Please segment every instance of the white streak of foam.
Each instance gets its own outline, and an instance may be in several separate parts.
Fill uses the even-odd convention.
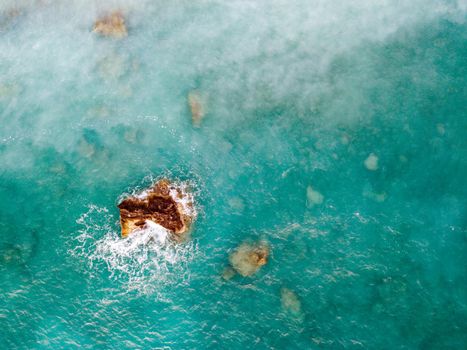
[[[110,278],[122,282],[125,291],[135,291],[141,294],[151,294],[158,292],[165,287],[184,282],[190,275],[188,271],[188,263],[193,260],[197,248],[194,242],[189,242],[182,244],[176,244],[168,239],[169,232],[161,226],[147,220],[147,228],[134,232],[126,238],[122,239],[112,223],[114,219],[107,209],[90,206],[89,210],[78,219],[77,223],[83,227],[75,241],[76,245],[69,253],[84,260],[92,277],[103,277],[106,269],[110,274]]]
[[[134,198],[135,197],[139,199],[142,200],[147,198],[149,192],[147,191],[149,190],[145,190],[139,193],[134,194]]]

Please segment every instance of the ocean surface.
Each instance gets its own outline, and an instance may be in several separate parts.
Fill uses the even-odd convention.
[[[0,349],[467,349],[467,2],[463,0],[287,0],[178,1],[0,0]],[[117,202],[164,176],[189,185],[194,195],[197,215],[189,241],[182,244],[148,242],[144,234],[121,239]],[[267,241],[271,253],[268,263],[251,277],[222,278],[231,254],[241,243]],[[124,14],[129,37],[114,40],[91,32],[96,18],[115,9]],[[206,113],[199,127],[193,126],[186,96],[194,90],[202,94]]]

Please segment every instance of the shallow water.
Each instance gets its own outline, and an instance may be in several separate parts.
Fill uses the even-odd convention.
[[[0,3],[0,343],[1,349],[113,349],[136,348],[196,349],[361,349],[459,349],[467,347],[467,117],[465,108],[467,67],[466,1],[413,0],[409,1],[173,1],[4,1]],[[119,239],[117,202],[125,194],[140,190],[162,175],[190,183],[195,193],[197,216],[190,241],[181,245],[161,244],[159,232],[147,232],[127,240]],[[245,241],[266,240],[272,250],[269,262],[253,277],[221,279],[230,252]],[[102,39],[89,31],[99,13],[119,7],[127,17],[129,37],[122,40]],[[192,127],[186,94],[195,89],[205,96],[207,113],[199,128]]]

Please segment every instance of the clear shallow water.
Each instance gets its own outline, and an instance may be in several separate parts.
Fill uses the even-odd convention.
[[[0,9],[0,345],[9,349],[89,348],[96,349],[152,348],[192,349],[441,348],[463,349],[467,345],[466,238],[467,117],[466,112],[466,4],[462,1],[424,1],[400,2],[335,1],[254,2],[107,2],[98,6],[92,1],[1,2]],[[121,195],[148,184],[151,178],[163,175],[191,182],[196,190],[198,217],[191,242],[179,247],[119,241],[116,203]],[[268,241],[273,252],[269,262],[255,277],[221,280],[231,250],[247,239]],[[121,41],[101,39],[88,32],[98,12],[119,6],[127,15],[130,37]],[[200,129],[192,128],[185,96],[194,88],[207,95],[207,114]],[[299,316],[283,309],[280,292],[284,287],[294,291],[302,304]],[[378,169],[370,172],[363,163],[372,152],[378,157]],[[308,187],[324,196],[321,204],[314,204]],[[19,10],[16,17],[8,15],[13,7]]]

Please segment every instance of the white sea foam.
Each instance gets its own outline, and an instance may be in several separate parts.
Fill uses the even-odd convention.
[[[193,184],[187,181],[175,184],[177,186],[171,186],[170,190],[170,194],[173,199],[178,203],[182,206],[184,214],[185,213],[194,219],[197,217],[197,212],[192,191],[193,189]]]
[[[0,2],[0,30],[4,39],[0,43],[2,105],[0,109],[0,146],[12,144],[7,138],[21,139],[17,147],[6,147],[0,155],[0,162],[10,169],[30,168],[35,161],[28,147],[50,147],[70,159],[83,142],[84,129],[95,130],[97,137],[94,155],[96,163],[105,164],[107,150],[125,155],[127,145],[120,134],[115,136],[112,127],[119,126],[147,130],[147,135],[138,140],[141,146],[159,149],[181,142],[182,155],[197,152],[196,138],[191,141],[185,92],[195,87],[210,95],[211,116],[206,118],[213,137],[229,131],[233,125],[246,125],[247,118],[258,118],[251,109],[277,106],[285,102],[304,110],[313,109],[323,96],[333,96],[322,119],[324,124],[355,120],[362,99],[350,78],[335,79],[326,75],[335,60],[365,43],[384,41],[402,29],[408,31],[438,18],[465,18],[465,1],[424,0],[396,1],[388,0],[312,1],[233,1],[169,2],[125,0],[96,1],[92,0],[6,0]],[[104,40],[91,32],[93,24],[100,13],[120,8],[127,19],[129,35],[124,41]],[[128,172],[127,158],[121,156],[126,160],[108,167],[107,177]],[[110,84],[102,76],[102,63],[108,71],[120,77]],[[159,153],[158,165],[169,161]],[[18,152],[24,156],[23,162],[18,162]],[[366,73],[364,69],[359,74],[364,81]],[[217,161],[206,156],[208,163]],[[134,157],[129,162],[140,161]]]
[[[168,239],[169,232],[161,226],[152,222],[147,222],[147,228],[134,232],[126,238],[121,238],[115,218],[107,208],[102,208],[91,205],[88,211],[81,216],[76,222],[82,226],[74,242],[75,246],[70,251],[72,255],[79,258],[85,265],[86,269],[92,277],[102,278],[106,275],[105,271],[109,272],[109,279],[121,281],[124,287],[122,292],[135,291],[141,294],[150,294],[157,293],[160,298],[164,296],[160,293],[165,287],[185,282],[189,277],[188,263],[195,257],[197,250],[196,244],[192,241],[181,244],[177,244]]]
[[[96,65],[109,55],[108,43],[97,40],[91,32],[93,22],[101,11],[120,8],[128,17],[129,34],[128,41],[152,40],[153,45],[147,46],[145,53],[139,53],[141,60],[151,64],[151,70],[160,76],[165,71],[179,71],[182,76],[202,75],[225,70],[225,79],[217,79],[214,83],[218,97],[227,99],[229,90],[243,86],[254,88],[260,84],[275,89],[269,93],[276,95],[304,93],[307,97],[329,87],[327,83],[315,79],[323,74],[334,57],[369,40],[384,40],[399,29],[429,21],[438,16],[462,16],[465,12],[465,1],[420,0],[404,1],[383,0],[379,1],[360,0],[344,1],[215,1],[162,3],[158,2],[127,0],[97,2],[93,0],[57,1],[9,1],[1,1],[0,11],[5,13],[17,8],[18,26],[8,29],[17,31],[19,40],[0,43],[0,58],[13,65],[10,74],[16,78],[25,78],[32,70],[49,72],[64,80],[75,78],[83,87],[96,73]],[[41,100],[54,96],[62,90],[62,86],[49,86],[46,92],[34,90],[33,98]],[[308,74],[307,81],[297,85],[304,73]],[[150,97],[155,93],[152,88],[142,92]],[[160,93],[166,93],[169,88],[162,85]],[[150,23],[144,20],[150,17]],[[96,85],[98,80],[91,80]]]

